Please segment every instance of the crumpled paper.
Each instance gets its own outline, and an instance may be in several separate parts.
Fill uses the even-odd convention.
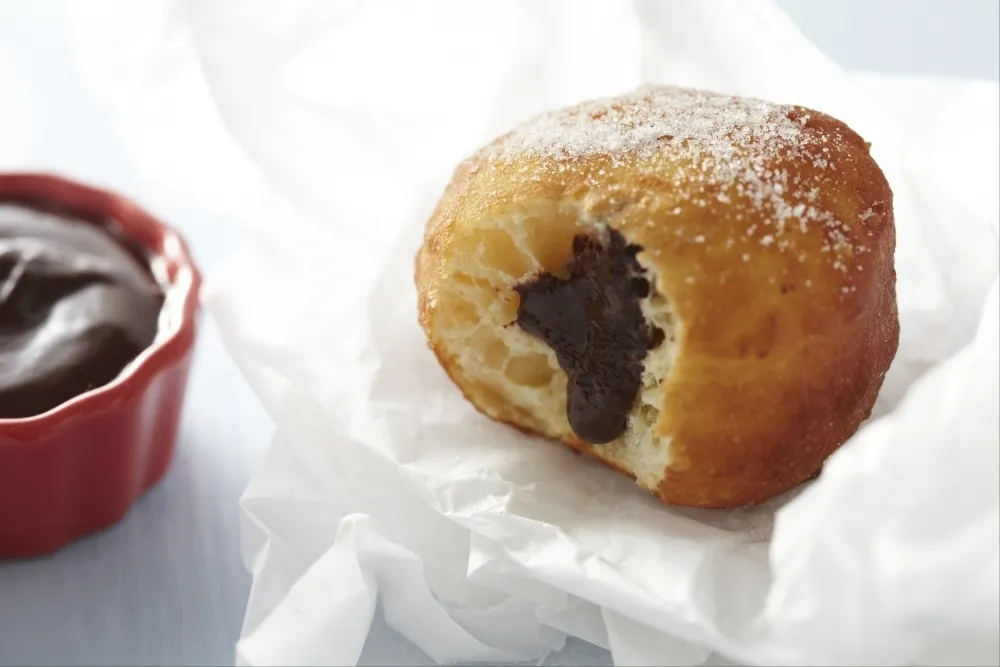
[[[388,623],[439,663],[539,659],[573,635],[609,649],[617,665],[695,665],[714,653],[751,664],[997,664],[1000,620],[1000,474],[998,321],[998,87],[995,83],[847,74],[827,59],[768,0],[434,2],[209,0],[134,3],[82,0],[73,6],[73,35],[84,75],[113,113],[143,175],[241,222],[257,243],[209,282],[209,304],[231,353],[278,425],[270,450],[241,501],[245,557],[255,579],[236,656],[240,664],[355,664],[378,602]],[[425,218],[458,159],[531,114],[590,97],[621,92],[644,82],[685,84],[811,106],[840,117],[867,138],[895,193],[901,344],[873,417],[831,460],[817,481],[762,506],[726,512],[665,508],[622,478],[565,450],[487,421],[466,404],[429,353],[417,324],[412,264]]]

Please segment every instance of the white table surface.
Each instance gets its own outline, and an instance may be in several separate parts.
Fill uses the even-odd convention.
[[[72,664],[185,665],[232,665],[250,582],[240,558],[237,501],[270,436],[270,421],[227,357],[211,318],[204,318],[174,465],[164,480],[141,501],[122,523],[103,533],[85,539],[48,558],[33,561],[0,563],[0,665]],[[208,274],[236,249],[233,229],[203,212],[168,201],[136,182],[107,117],[78,80],[59,18],[61,0],[0,0],[0,80],[11,65],[30,89],[34,105],[30,158],[15,163],[0,150],[0,168],[23,166],[52,168],[88,180],[111,184],[129,193],[187,234],[203,271]],[[885,0],[818,3],[813,0],[780,1],[807,34],[836,59],[850,68],[998,78],[998,3],[994,0]],[[360,664],[432,664],[428,658],[377,618]],[[574,640],[547,664],[611,664],[608,652]],[[12,112],[0,96],[0,124]]]

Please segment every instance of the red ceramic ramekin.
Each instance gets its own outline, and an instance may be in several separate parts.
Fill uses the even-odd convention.
[[[41,415],[17,419],[0,419],[0,559],[32,557],[50,553],[80,537],[112,525],[126,515],[135,501],[164,475],[172,459],[196,332],[200,276],[180,235],[126,199],[111,193],[47,174],[0,174],[0,200],[32,200],[50,203],[86,218],[102,217],[118,222],[124,235],[144,246],[155,260],[165,298],[158,337],[111,383],[88,391]]]

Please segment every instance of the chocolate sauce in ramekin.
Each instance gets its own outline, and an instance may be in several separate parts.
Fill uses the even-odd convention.
[[[35,203],[0,200],[0,419],[23,418],[42,414],[66,401],[113,381],[156,338],[160,313],[164,300],[163,291],[151,273],[148,257],[108,225]]]

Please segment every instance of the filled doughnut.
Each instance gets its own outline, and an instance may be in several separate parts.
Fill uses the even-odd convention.
[[[468,400],[488,417],[561,442],[629,475],[669,505],[731,507],[764,501],[809,479],[869,414],[897,348],[899,331],[893,259],[895,240],[892,193],[866,142],[842,122],[813,110],[683,88],[655,86],[538,116],[487,146],[459,166],[429,220],[416,265],[420,323],[438,360]]]

